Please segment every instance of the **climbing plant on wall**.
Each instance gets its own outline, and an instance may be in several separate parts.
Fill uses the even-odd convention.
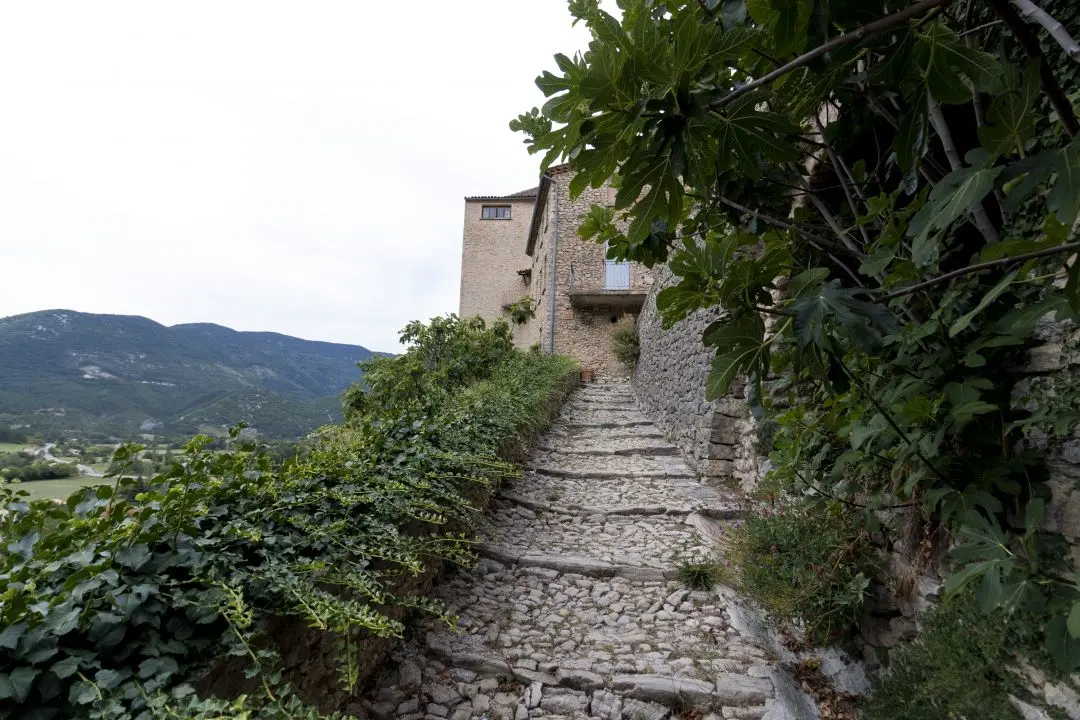
[[[983,608],[1045,610],[1044,647],[1063,669],[1080,668],[1080,607],[1077,584],[1045,561],[1048,538],[1042,530],[1048,493],[1040,458],[1022,442],[1035,426],[1060,435],[1071,431],[1073,418],[1032,414],[1012,401],[1036,324],[1045,316],[1067,319],[1080,312],[1080,263],[1073,262],[1080,204],[1080,126],[1075,112],[1080,49],[1067,30],[1079,14],[1075,3],[1016,0],[772,0],[618,1],[618,18],[596,0],[570,0],[569,11],[593,36],[584,54],[554,56],[558,69],[536,78],[548,102],[511,122],[546,166],[565,158],[574,172],[571,194],[612,181],[619,187],[613,208],[594,207],[579,232],[607,243],[614,258],[668,264],[679,281],[656,298],[665,323],[674,324],[695,309],[720,306],[724,314],[704,331],[703,342],[716,351],[706,393],[721,397],[739,373],[749,376],[749,399],[757,412],[782,395],[791,409],[783,418],[775,471],[797,495],[858,510],[869,529],[902,520],[901,508],[918,507],[925,521],[952,531],[956,569],[946,588],[951,593],[973,586]]]

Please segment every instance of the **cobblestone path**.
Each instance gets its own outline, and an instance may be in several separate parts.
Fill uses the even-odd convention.
[[[666,717],[776,719],[791,717],[774,696],[774,671],[767,654],[733,627],[721,593],[685,590],[673,577],[680,560],[717,556],[715,537],[738,512],[733,502],[715,489],[701,485],[656,427],[639,411],[628,383],[593,384],[577,391],[531,453],[522,477],[507,485],[494,500],[482,530],[481,561],[476,569],[452,573],[435,592],[459,619],[459,634],[432,620],[421,637],[400,652],[396,669],[386,673],[370,696],[375,716],[405,720],[440,719],[601,718],[605,720],[661,720]]]

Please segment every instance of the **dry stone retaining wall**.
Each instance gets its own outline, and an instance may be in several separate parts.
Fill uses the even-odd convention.
[[[705,386],[714,352],[701,343],[702,332],[719,315],[719,308],[696,311],[670,329],[663,329],[656,307],[656,294],[674,283],[673,275],[665,268],[649,293],[638,320],[638,329],[641,351],[633,381],[635,391],[646,413],[652,417],[701,475],[711,480],[735,479],[746,488],[756,480],[760,462],[756,454],[754,424],[745,405],[745,385],[738,380],[728,395],[714,401],[705,401]]]

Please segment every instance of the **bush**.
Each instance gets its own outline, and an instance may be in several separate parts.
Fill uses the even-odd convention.
[[[640,354],[640,342],[635,318],[630,315],[624,315],[618,322],[612,337],[612,351],[618,361],[624,365],[627,369],[632,371],[635,366]]]
[[[972,718],[983,720],[1019,720],[1021,716],[1009,703],[1008,694],[1022,694],[1022,688],[1013,670],[1017,652],[1032,657],[1037,656],[1041,624],[1046,621],[1020,613],[1011,616],[1002,610],[987,614],[979,608],[970,594],[964,594],[948,605],[938,606],[922,618],[923,629],[915,640],[891,653],[888,672],[880,679],[862,715],[867,720],[886,720]]]
[[[196,437],[167,471],[148,480],[117,479],[114,485],[83,489],[63,504],[27,501],[25,492],[0,487],[4,549],[0,553],[0,718],[93,718],[208,717],[291,718],[320,716],[291,693],[268,623],[285,617],[325,632],[338,644],[343,688],[351,691],[358,681],[362,638],[401,636],[405,611],[420,610],[441,615],[441,607],[407,586],[442,562],[469,564],[473,559],[471,536],[479,499],[514,468],[497,455],[540,422],[553,395],[563,387],[574,366],[565,358],[519,353],[504,346],[504,332],[472,323],[440,322],[408,329],[415,343],[406,355],[379,363],[370,390],[346,426],[327,427],[309,439],[304,455],[281,463],[239,441],[222,452],[209,452],[210,438]],[[256,680],[245,697],[231,702],[198,696],[197,683],[229,658]],[[422,365],[432,377],[452,383],[458,392],[419,397],[433,382],[417,371]],[[113,459],[129,468],[144,448],[122,445]]]
[[[739,586],[776,618],[801,624],[810,640],[820,644],[848,635],[856,628],[877,564],[875,552],[858,517],[843,509],[819,506],[786,506],[776,512],[752,516],[737,526],[730,549],[730,558],[737,568]]]

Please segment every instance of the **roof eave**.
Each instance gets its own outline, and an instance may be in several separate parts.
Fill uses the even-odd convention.
[[[542,218],[544,213],[552,182],[552,178],[545,172],[541,177],[530,225],[526,249],[526,254],[531,257],[533,254],[539,233]]]

